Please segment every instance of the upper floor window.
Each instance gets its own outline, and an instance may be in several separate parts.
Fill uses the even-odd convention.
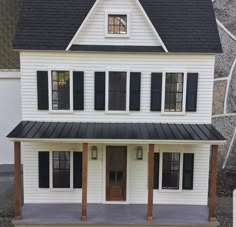
[[[105,33],[106,37],[128,37],[130,28],[129,23],[130,19],[129,12],[117,11],[111,11],[107,12],[106,11],[105,17],[106,15],[105,22],[106,22],[105,27]]]
[[[70,72],[68,71],[52,71],[51,84],[52,82],[52,110],[70,110]]]
[[[127,72],[114,72],[112,71],[108,73],[108,111],[126,111],[127,109]]]
[[[183,90],[184,78],[184,74],[182,73],[166,73],[165,93],[165,112],[182,112],[183,110]]]

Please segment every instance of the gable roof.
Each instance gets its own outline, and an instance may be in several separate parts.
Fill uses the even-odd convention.
[[[214,13],[211,0],[139,0],[147,15],[163,41],[169,52],[211,53],[216,53],[222,51]],[[14,43],[14,49],[41,50],[65,50],[68,45],[96,1],[94,0],[24,0],[22,12],[17,28]]]

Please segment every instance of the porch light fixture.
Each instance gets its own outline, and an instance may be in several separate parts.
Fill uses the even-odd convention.
[[[143,160],[143,150],[142,146],[138,146],[136,152],[136,159],[139,160]]]
[[[91,159],[93,160],[97,160],[98,158],[98,153],[97,146],[92,146],[91,151]]]

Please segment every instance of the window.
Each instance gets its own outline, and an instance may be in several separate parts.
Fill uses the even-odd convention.
[[[184,73],[166,73],[165,90],[165,102],[164,111],[167,112],[183,112],[183,103],[184,83]]]
[[[70,188],[70,152],[66,151],[54,151],[53,154],[53,188]]]
[[[70,72],[68,71],[52,71],[51,79],[52,89],[52,102],[51,106],[52,110],[70,110]]]
[[[180,182],[179,183],[180,175],[180,153],[163,153],[162,173],[162,189],[171,189],[178,190]]]
[[[116,10],[112,11],[106,11],[105,16],[105,36],[108,37],[112,37],[125,38],[129,37],[130,31],[130,12],[128,11],[119,10]]]
[[[126,111],[127,109],[127,72],[109,72],[108,75],[108,110],[111,111]]]
[[[108,34],[127,34],[127,15],[119,15],[109,14],[108,17]]]

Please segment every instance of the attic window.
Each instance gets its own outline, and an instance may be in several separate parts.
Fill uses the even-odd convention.
[[[129,35],[129,23],[130,19],[129,16],[129,12],[119,11],[115,11],[109,12],[111,11],[107,12],[106,11],[106,15],[105,22],[106,20],[105,32],[105,36],[108,37],[128,37]]]
[[[108,34],[127,34],[127,15],[115,15],[112,14],[108,15]]]

